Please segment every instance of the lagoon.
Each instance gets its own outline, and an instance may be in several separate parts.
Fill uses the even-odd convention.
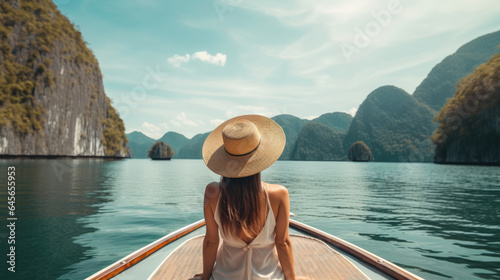
[[[291,211],[296,214],[296,219],[342,238],[401,266],[427,279],[500,279],[500,167],[487,166],[440,165],[429,163],[381,163],[279,161],[262,173],[263,181],[285,185],[290,191]],[[111,160],[89,159],[50,159],[1,159],[0,164],[2,188],[1,193],[2,200],[0,217],[4,224],[0,233],[3,241],[7,235],[7,167],[16,166],[16,273],[9,272],[5,263],[0,275],[0,279],[82,279],[141,247],[179,228],[202,218],[203,191],[206,184],[220,178],[207,169],[202,160],[151,161],[147,159]],[[0,254],[7,258],[8,251],[7,242],[2,242]]]

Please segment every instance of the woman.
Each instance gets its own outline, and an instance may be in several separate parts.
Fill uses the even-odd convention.
[[[203,244],[203,273],[195,275],[203,280],[254,279],[296,279],[293,263],[292,246],[288,232],[290,204],[288,191],[285,187],[266,183],[260,180],[260,172],[274,163],[280,157],[285,145],[285,135],[281,127],[275,122],[267,117],[256,115],[246,115],[233,118],[220,125],[207,137],[203,147],[203,157],[206,165],[214,172],[222,176],[220,182],[208,184],[205,191],[204,210],[206,225],[206,233]]]

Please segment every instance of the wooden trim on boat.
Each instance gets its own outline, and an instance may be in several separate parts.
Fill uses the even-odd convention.
[[[173,232],[161,238],[154,242],[149,244],[142,248],[132,253],[109,266],[101,270],[85,279],[86,280],[106,280],[111,278],[142,260],[153,253],[160,249],[166,245],[191,232],[205,225],[204,219],[198,221],[180,229]]]
[[[344,240],[320,230],[294,220],[290,219],[290,226],[296,228],[314,236],[354,256],[372,266],[399,280],[424,280],[424,279],[392,263],[380,257],[357,246]]]

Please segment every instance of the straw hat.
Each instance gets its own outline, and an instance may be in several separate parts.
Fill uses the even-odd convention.
[[[204,143],[202,151],[204,161],[208,168],[217,174],[231,178],[238,178],[253,175],[258,173],[272,165],[279,157],[283,151],[285,146],[286,140],[284,132],[280,125],[271,119],[260,115],[243,115],[227,120],[211,132]]]

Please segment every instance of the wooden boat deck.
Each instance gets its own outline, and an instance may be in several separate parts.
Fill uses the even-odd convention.
[[[296,272],[297,276],[306,276],[313,280],[343,279],[358,280],[364,280],[369,279],[366,275],[340,254],[323,242],[315,238],[298,235],[290,235],[292,244]],[[148,279],[154,280],[185,279],[189,279],[195,274],[202,272],[202,248],[203,236],[197,236],[187,241],[177,248],[157,269]]]

